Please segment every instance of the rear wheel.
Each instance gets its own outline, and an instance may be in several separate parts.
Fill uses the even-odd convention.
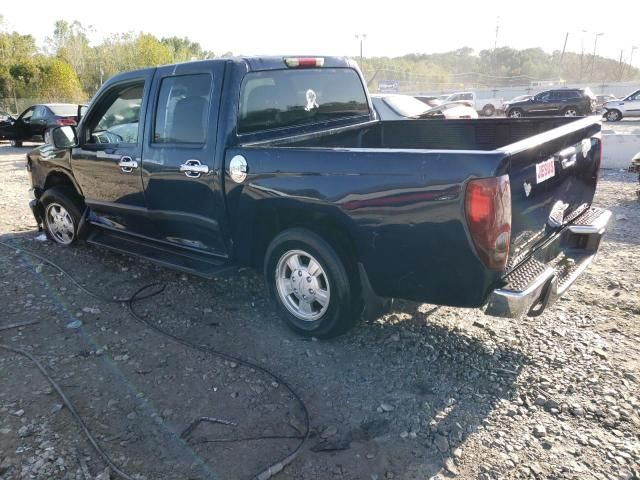
[[[619,110],[613,109],[609,110],[608,109],[604,116],[607,121],[614,122],[618,121],[622,119],[622,114]]]
[[[82,213],[77,201],[73,200],[73,194],[65,189],[57,188],[53,188],[45,191],[40,199],[44,210],[44,227],[48,238],[61,245],[68,246],[74,243],[77,239],[78,227]]]
[[[289,327],[299,334],[321,338],[329,338],[344,332],[354,324],[358,317],[356,300],[353,285],[344,262],[336,250],[323,239],[309,230],[296,228],[284,231],[272,241],[266,252],[264,273],[267,286],[281,316]]]
[[[495,108],[492,104],[488,104],[484,106],[482,110],[482,115],[485,116],[493,116],[495,113]]]
[[[524,117],[524,112],[523,110],[518,108],[514,108],[509,111],[508,116],[510,118],[520,118]]]

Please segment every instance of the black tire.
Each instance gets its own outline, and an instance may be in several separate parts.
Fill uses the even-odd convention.
[[[508,111],[507,116],[510,118],[520,118],[525,117],[525,113],[522,109],[518,108],[513,108]]]
[[[18,140],[11,140],[10,143],[11,146],[17,148],[19,148],[23,146],[23,142]]]
[[[608,122],[615,122],[620,121],[623,117],[622,112],[616,109],[610,109],[605,112],[604,117]]]
[[[65,188],[56,187],[46,190],[40,198],[40,201],[43,207],[43,221],[45,232],[48,238],[53,241],[64,246],[69,246],[75,243],[78,238],[78,228],[82,214],[81,202],[77,198],[77,196],[73,190]],[[51,215],[55,213],[56,206],[62,207],[68,214],[72,223],[72,229],[73,233],[70,239],[56,231],[54,224],[51,219]]]
[[[359,317],[357,288],[353,276],[348,274],[354,268],[348,268],[339,252],[322,238],[309,230],[300,228],[293,228],[284,231],[273,239],[266,251],[264,266],[265,280],[271,296],[280,315],[291,329],[300,335],[321,338],[330,338],[345,332],[355,324]],[[303,252],[311,256],[318,263],[326,277],[327,285],[326,289],[330,294],[326,309],[319,318],[312,320],[298,318],[285,304],[286,299],[292,297],[293,293],[288,296],[280,293],[278,288],[279,268],[282,260],[293,252]],[[296,272],[291,271],[291,282]]]
[[[495,108],[492,104],[488,104],[484,106],[482,110],[482,115],[485,116],[489,117],[494,115],[495,113]]]
[[[564,108],[562,112],[562,115],[568,117],[573,117],[580,116],[582,115],[578,107],[573,106],[569,106],[565,108]]]

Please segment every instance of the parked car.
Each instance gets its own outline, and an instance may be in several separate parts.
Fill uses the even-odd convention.
[[[625,117],[636,117],[640,116],[640,89],[639,89],[626,96],[626,97],[620,100],[616,100],[610,101],[604,104],[605,111],[604,116],[605,120],[613,122],[618,121]]]
[[[435,107],[442,104],[443,103],[441,99],[437,96],[415,95],[414,97],[427,105],[431,107]]]
[[[18,147],[22,146],[24,141],[43,141],[45,132],[49,128],[56,126],[71,125],[75,125],[79,119],[81,106],[74,104],[40,104],[29,107],[16,118],[11,117],[7,123],[0,126],[0,139],[10,140],[12,145]]]
[[[588,115],[595,113],[596,105],[596,98],[592,91],[588,88],[580,88],[578,89],[559,89],[549,90],[539,93],[530,99],[516,102],[511,102],[505,110],[505,116],[512,118],[518,118],[528,116],[550,116],[561,115],[571,117]]]
[[[118,74],[102,85],[77,128],[65,125],[48,131],[47,143],[26,155],[34,198],[29,205],[50,239],[65,247],[80,239],[208,278],[244,265],[263,270],[267,287],[281,316],[295,332],[326,338],[344,332],[362,315],[374,319],[387,305],[385,298],[394,297],[460,307],[483,307],[488,315],[537,315],[564,293],[595,256],[611,212],[591,207],[600,165],[600,120],[596,117],[581,118],[450,120],[380,120],[375,116],[363,77],[352,60],[334,57],[248,57],[191,62]],[[117,128],[126,128],[133,136],[122,142]]]
[[[424,103],[412,96],[397,94],[375,94],[371,96],[373,105],[381,120],[399,120],[427,118],[464,119],[478,118],[478,115],[474,108],[462,103],[447,103],[433,107],[429,107]]]
[[[604,105],[608,102],[618,100],[617,97],[611,94],[598,94],[600,95],[596,95],[596,111],[600,112],[604,110]]]
[[[0,127],[10,124],[15,119],[11,113],[1,110],[0,111]]]
[[[458,92],[448,95],[443,101],[444,103],[465,101],[470,103],[476,110],[480,114],[484,116],[492,116],[498,111],[502,109],[503,102],[502,99],[492,98],[479,98],[475,92]]]

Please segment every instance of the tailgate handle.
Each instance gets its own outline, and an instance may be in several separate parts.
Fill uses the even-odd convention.
[[[568,169],[575,165],[577,158],[577,153],[576,148],[572,146],[565,149],[559,152],[556,156],[560,163],[563,169]]]

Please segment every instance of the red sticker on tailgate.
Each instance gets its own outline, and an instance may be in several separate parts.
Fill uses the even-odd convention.
[[[536,183],[540,183],[546,180],[555,176],[555,162],[553,158],[551,158],[543,162],[536,164]]]

